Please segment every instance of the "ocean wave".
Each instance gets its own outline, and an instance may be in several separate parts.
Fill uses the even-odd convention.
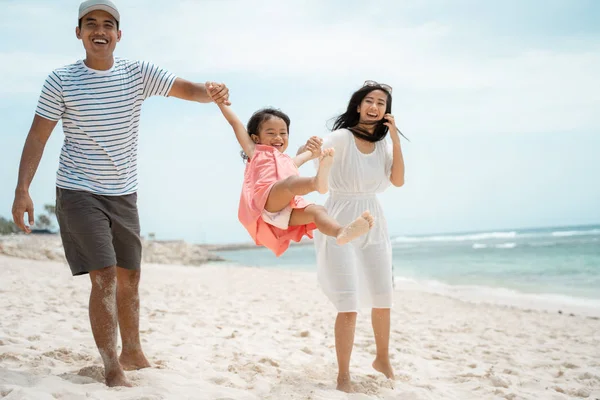
[[[576,230],[560,231],[556,231],[552,232],[552,236],[555,237],[564,237],[575,236],[600,235],[600,229],[592,229],[590,230]]]
[[[577,230],[573,229],[567,230],[551,230],[535,232],[528,231],[522,232],[514,231],[498,231],[468,234],[419,236],[399,236],[391,239],[393,243],[411,243],[444,242],[472,242],[492,240],[513,239],[529,239],[549,237],[554,237],[558,238],[574,236],[587,236],[600,235],[600,229],[595,228],[593,229],[583,229]]]
[[[506,242],[508,243],[503,243],[499,244],[491,245],[481,243],[477,243],[473,244],[472,248],[475,249],[485,249],[489,248],[504,249],[511,249],[517,247],[517,244],[513,242]]]
[[[500,249],[511,249],[516,247],[517,245],[516,243],[512,242],[508,243],[504,243],[495,245],[494,247]]]
[[[525,293],[514,289],[503,287],[494,287],[482,285],[453,285],[435,280],[424,280],[404,277],[395,275],[396,290],[414,290],[438,294],[475,303],[484,303],[516,307],[522,309],[534,309],[538,310],[571,312],[591,316],[600,316],[600,298],[575,297],[563,294],[553,293]]]
[[[458,235],[440,235],[416,237],[412,236],[401,236],[393,238],[391,242],[398,243],[407,243],[430,242],[448,242],[471,241],[495,239],[508,239],[517,237],[517,231],[511,231],[509,232],[494,232]]]

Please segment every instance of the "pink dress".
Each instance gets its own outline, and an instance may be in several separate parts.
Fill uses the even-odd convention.
[[[307,225],[293,226],[288,226],[287,229],[282,229],[266,222],[264,218],[265,207],[270,190],[275,183],[290,176],[298,176],[299,172],[292,158],[271,146],[256,145],[253,157],[246,166],[238,213],[238,218],[254,240],[257,245],[265,246],[274,252],[277,257],[283,254],[289,246],[291,240],[298,242],[305,236],[313,238],[312,232],[317,226],[313,223]],[[294,209],[303,209],[311,204],[300,196],[295,196],[288,207],[290,212]]]

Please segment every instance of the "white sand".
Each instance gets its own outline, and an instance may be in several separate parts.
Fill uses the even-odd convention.
[[[100,360],[89,327],[87,307],[90,284],[88,277],[72,277],[63,261],[32,261],[0,255],[0,397],[8,400],[21,399],[279,399],[543,399],[600,398],[600,320],[592,318],[471,303],[417,290],[412,286],[399,285],[393,310],[391,352],[397,378],[393,385],[370,368],[375,350],[368,313],[359,316],[352,368],[357,394],[348,395],[335,391],[336,366],[332,332],[335,312],[317,287],[315,273],[233,267],[220,264],[197,267],[146,264],[143,268],[141,291],[141,326],[144,349],[155,368],[126,373],[137,387],[109,389],[100,382]]]

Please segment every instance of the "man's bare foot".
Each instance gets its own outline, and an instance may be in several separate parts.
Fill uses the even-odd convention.
[[[322,194],[326,194],[329,188],[328,183],[329,174],[334,158],[334,148],[324,149],[320,157],[319,168],[317,174],[315,178],[315,183],[316,191]]]
[[[337,381],[337,385],[336,389],[343,392],[349,393],[353,393],[352,384],[351,379],[349,374],[344,374],[342,375],[338,375]]]
[[[105,381],[107,386],[110,387],[122,386],[127,387],[133,387],[133,385],[129,382],[124,373],[120,368],[113,371],[106,372]]]
[[[128,371],[137,370],[151,367],[151,365],[146,358],[141,349],[139,352],[131,353],[122,353],[119,358],[119,361],[124,371]]]
[[[389,359],[385,360],[383,360],[376,358],[372,364],[373,368],[379,372],[383,373],[387,378],[393,380],[395,379],[393,369],[389,361]]]
[[[362,215],[352,222],[343,228],[338,235],[336,241],[338,245],[343,245],[360,236],[368,232],[372,228],[374,224],[374,220],[373,216],[368,212],[370,211],[365,211]]]

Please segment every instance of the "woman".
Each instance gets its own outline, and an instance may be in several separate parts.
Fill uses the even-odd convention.
[[[389,360],[390,311],[393,294],[392,267],[392,248],[384,215],[376,194],[382,192],[392,184],[398,188],[404,184],[404,166],[399,133],[391,112],[392,98],[390,86],[367,80],[364,86],[352,95],[346,111],[335,120],[332,133],[323,140],[323,148],[334,148],[336,156],[329,175],[330,194],[325,204],[327,213],[342,224],[350,223],[367,208],[375,217],[375,225],[367,234],[351,242],[350,246],[338,246],[334,239],[316,232],[315,237],[319,280],[321,287],[338,311],[335,327],[335,341],[339,372],[336,389],[347,392],[352,391],[349,367],[354,340],[357,312],[360,307],[372,307],[372,321],[377,351],[373,367],[390,379],[394,379],[394,373]],[[320,144],[312,137],[302,150],[308,150]],[[384,140],[389,131],[390,141]]]

